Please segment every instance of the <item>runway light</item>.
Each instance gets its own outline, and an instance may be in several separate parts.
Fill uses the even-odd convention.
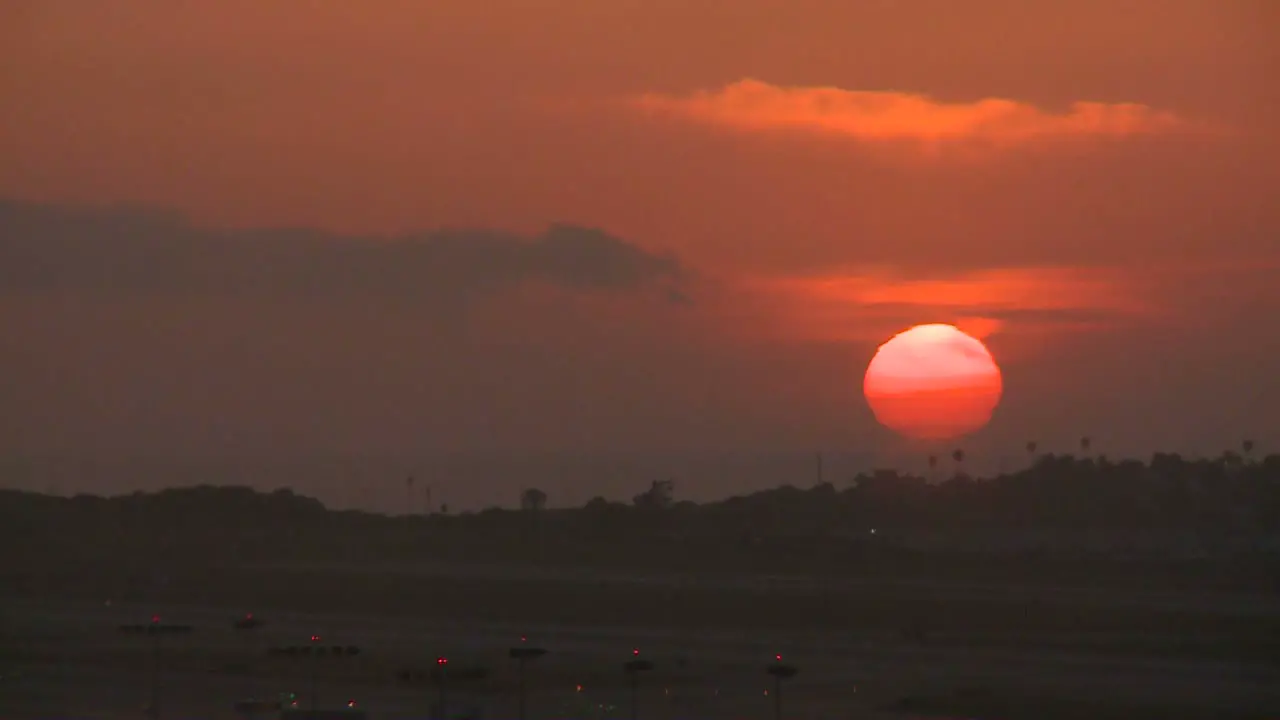
[[[582,693],[581,692],[583,691],[583,687],[581,684],[577,684],[576,687],[576,692]]]
[[[152,615],[151,618],[151,623],[153,624],[159,624],[161,619],[159,615]]]
[[[640,651],[639,650],[638,648],[633,648],[633,656],[638,656]]]
[[[310,636],[311,643],[312,642],[319,642],[322,638],[318,635],[314,634]]]
[[[437,660],[437,664],[440,665],[444,665],[448,663],[448,662],[447,658],[443,657],[438,657]]]
[[[346,703],[348,708],[352,708],[356,707],[356,701],[354,700],[350,700]]]

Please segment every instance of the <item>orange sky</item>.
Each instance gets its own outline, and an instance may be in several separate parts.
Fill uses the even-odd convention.
[[[8,400],[0,411],[8,453],[152,451],[156,442],[186,452],[309,452],[326,446],[373,452],[431,447],[859,447],[884,443],[859,395],[861,372],[876,344],[912,322],[957,322],[986,338],[1006,372],[1005,401],[971,454],[1021,447],[1034,427],[1046,449],[1087,432],[1117,453],[1144,453],[1157,446],[1207,453],[1280,424],[1274,277],[1280,258],[1280,93],[1279,9],[1267,0],[881,1],[463,0],[292,3],[111,0],[76,5],[18,0],[0,10],[0,199],[77,206],[126,203],[183,213],[199,228],[309,228],[385,244],[386,236],[445,228],[538,234],[555,222],[596,229],[641,251],[671,258],[681,269],[610,289],[565,287],[554,269],[520,275],[460,309],[321,292],[259,301],[239,296],[193,299],[166,291],[142,301],[120,287],[0,287]],[[279,391],[276,405],[262,407],[263,387]],[[466,343],[431,340],[455,329]]]

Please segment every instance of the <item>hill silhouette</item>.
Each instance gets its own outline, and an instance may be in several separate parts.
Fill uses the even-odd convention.
[[[11,576],[36,577],[69,569],[106,568],[143,574],[192,568],[355,565],[367,568],[429,563],[599,567],[696,571],[739,570],[758,572],[854,572],[881,563],[904,569],[913,563],[958,556],[1001,556],[1007,568],[1018,559],[1090,558],[1095,565],[1140,559],[1150,562],[1273,562],[1280,544],[1280,454],[1253,461],[1229,452],[1218,458],[1192,460],[1161,453],[1146,462],[1045,455],[1022,471],[989,478],[971,478],[959,472],[940,482],[887,469],[858,475],[840,489],[827,482],[804,490],[789,486],[704,504],[676,500],[679,487],[660,481],[627,504],[597,498],[577,509],[547,509],[545,492],[530,488],[521,499],[522,508],[410,517],[328,510],[320,502],[285,489],[265,493],[244,487],[203,486],[113,497],[82,495],[68,498],[14,491],[0,491],[0,539],[10,551],[2,565]]]

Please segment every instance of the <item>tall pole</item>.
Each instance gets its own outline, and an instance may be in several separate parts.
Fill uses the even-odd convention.
[[[157,720],[160,716],[160,712],[158,704],[159,690],[160,644],[160,636],[159,632],[154,632],[153,638],[151,658],[150,679],[150,693],[148,714],[153,720]]]
[[[519,679],[518,716],[519,720],[525,720],[527,713],[527,697],[526,666],[528,661],[537,659],[548,652],[543,648],[526,645],[527,636],[521,636],[519,645],[509,648],[509,656],[517,661]]]
[[[318,700],[317,677],[318,664],[321,636],[314,634],[310,637],[311,643],[310,648],[311,652],[310,673],[310,703],[312,712],[317,711]]]
[[[438,690],[438,711],[440,720],[447,720],[448,716],[446,708],[446,688],[443,674],[440,679],[440,682]]]
[[[782,702],[780,689],[781,687],[781,676],[775,676],[775,720],[781,720],[782,716]]]
[[[518,660],[519,676],[519,701],[518,716],[519,720],[526,720],[526,689],[525,666],[525,661],[523,657]]]
[[[637,677],[637,673],[634,672],[630,673],[631,685],[631,720],[637,720],[638,716],[638,706]]]

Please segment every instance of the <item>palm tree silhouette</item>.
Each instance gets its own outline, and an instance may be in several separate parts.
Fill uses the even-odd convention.
[[[965,451],[962,449],[955,449],[952,454],[952,458],[956,465],[956,475],[959,476],[963,473],[963,462],[965,458]]]
[[[1036,441],[1028,441],[1026,444],[1026,450],[1030,458],[1031,465],[1034,466],[1037,458],[1038,445]]]
[[[1091,445],[1091,438],[1088,436],[1083,436],[1079,443],[1081,452],[1083,457],[1088,458],[1090,453]]]
[[[1254,441],[1250,439],[1244,439],[1241,444],[1242,453],[1246,462],[1247,463],[1251,464],[1252,460],[1251,458],[1255,445]]]

